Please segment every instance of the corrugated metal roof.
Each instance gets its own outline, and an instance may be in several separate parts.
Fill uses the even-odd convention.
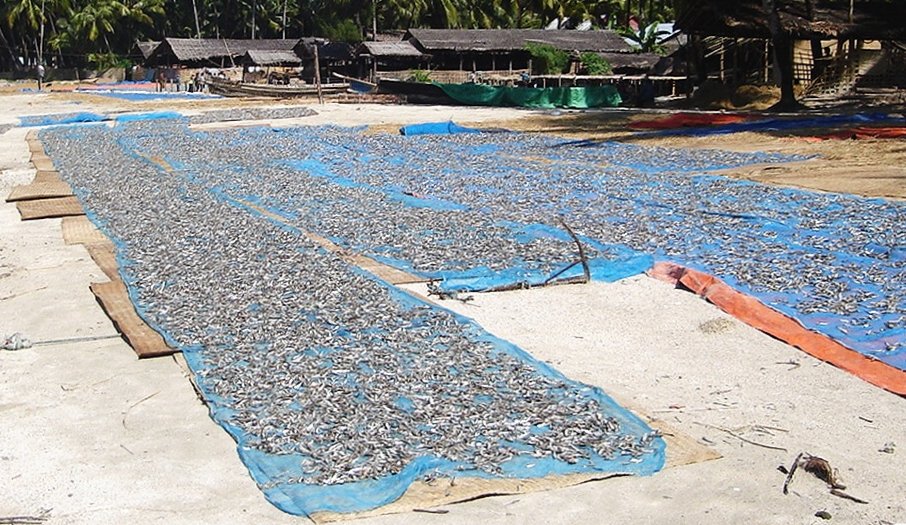
[[[263,66],[296,65],[301,64],[301,60],[294,51],[274,50],[248,50],[243,58],[243,63],[247,64]]]
[[[429,56],[420,51],[408,41],[385,42],[379,41],[374,42],[362,42],[360,49],[366,54],[377,57],[414,57],[416,58]]]
[[[616,32],[607,30],[589,31],[526,29],[485,29],[467,30],[445,29],[409,29],[406,40],[414,40],[415,46],[427,52],[448,51],[514,51],[523,50],[528,42],[547,44],[559,49],[567,51],[618,52],[630,53],[632,49]]]

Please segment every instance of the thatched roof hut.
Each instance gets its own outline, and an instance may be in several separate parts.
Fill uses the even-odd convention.
[[[248,50],[242,58],[241,63],[246,66],[261,66],[270,67],[275,66],[292,67],[301,65],[302,61],[300,57],[293,51],[277,50]]]
[[[359,56],[370,56],[378,59],[399,58],[404,58],[423,59],[430,56],[417,49],[410,41],[366,41],[359,44],[358,53]]]
[[[403,40],[408,40],[425,53],[450,52],[494,52],[503,53],[523,51],[528,43],[546,44],[565,51],[620,52],[631,53],[632,49],[623,38],[613,31],[544,30],[540,29],[410,29],[404,36]]]
[[[154,66],[161,65],[167,66],[171,65],[200,66],[221,66],[230,65],[233,61],[237,61],[250,50],[269,51],[291,51],[298,41],[294,39],[287,40],[279,39],[209,39],[165,38],[151,53],[146,60],[146,64]]]

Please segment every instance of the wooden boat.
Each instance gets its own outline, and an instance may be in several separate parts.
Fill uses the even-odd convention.
[[[219,79],[209,79],[205,81],[211,92],[227,96],[256,96],[286,98],[318,95],[317,86],[308,84],[299,86],[289,85],[277,85],[245,83]],[[321,93],[325,95],[335,94],[344,92],[351,86],[347,83],[339,84],[322,84]]]
[[[424,104],[456,105],[458,103],[451,98],[438,86],[432,83],[426,83],[403,81],[392,79],[380,79],[378,86],[378,93],[405,96],[407,101],[411,103]]]
[[[349,84],[350,91],[358,93],[371,93],[375,92],[378,85],[364,80],[348,76],[335,72],[330,73],[335,77]]]

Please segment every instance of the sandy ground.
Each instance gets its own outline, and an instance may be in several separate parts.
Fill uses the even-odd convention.
[[[359,523],[664,523],[820,523],[816,511],[828,511],[836,523],[906,523],[906,409],[906,402],[736,321],[694,296],[643,276],[611,284],[574,285],[476,296],[469,304],[447,301],[440,304],[474,318],[492,333],[512,341],[576,379],[599,386],[618,399],[719,451],[723,459],[668,469],[649,478],[620,478],[542,493],[485,499],[445,507],[446,515],[415,513],[370,518]],[[20,222],[14,206],[3,202],[0,206],[0,335],[19,331],[38,341],[93,337],[92,341],[47,343],[16,352],[0,352],[0,516],[37,515],[46,510],[49,523],[298,523],[306,520],[282,514],[265,501],[238,458],[231,438],[208,418],[177,359],[137,360],[96,305],[87,283],[103,278],[82,247],[63,245],[58,220]],[[312,122],[392,124],[452,118],[461,122],[563,119],[563,115],[512,110],[383,106],[330,105]],[[864,505],[830,495],[825,485],[806,474],[798,473],[789,496],[781,493],[784,475],[776,469],[804,451],[827,458],[854,495],[870,502]],[[73,104],[73,99],[41,95],[0,96],[0,122],[22,114],[125,109],[123,102]],[[0,198],[14,185],[31,180],[23,128],[0,135]],[[893,454],[879,451],[889,443],[895,443]]]

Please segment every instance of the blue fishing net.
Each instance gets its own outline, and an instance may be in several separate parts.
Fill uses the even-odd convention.
[[[276,130],[250,129],[214,134],[193,134],[185,149],[212,148],[224,164],[212,167],[174,149],[162,153],[232,196],[254,202],[341,245],[420,276],[440,280],[439,287],[451,291],[483,290],[543,283],[568,266],[562,277],[578,276],[577,256],[558,217],[572,225],[588,248],[592,275],[611,280],[646,270],[654,259],[673,261],[710,273],[815,331],[830,336],[850,348],[901,369],[906,368],[906,277],[904,203],[777,187],[705,174],[717,169],[806,159],[774,154],[656,148],[614,142],[570,141],[521,134],[392,136],[364,134],[361,130],[324,127]],[[262,157],[252,162],[230,153],[231,145],[257,143]],[[393,217],[406,227],[374,221],[381,217]],[[476,245],[472,251],[462,238]]]
[[[664,444],[645,424],[598,389],[572,381],[515,346],[489,335],[468,319],[413,298],[339,260],[303,238],[300,217],[276,207],[263,210],[266,174],[245,169],[258,158],[235,164],[217,154],[219,147],[248,158],[249,150],[237,151],[237,144],[259,145],[247,135],[194,134],[178,119],[127,122],[117,126],[46,131],[41,138],[64,178],[73,186],[90,219],[114,241],[121,274],[140,316],[183,352],[214,419],[236,439],[240,455],[269,500],[287,512],[308,515],[321,511],[353,512],[374,508],[397,499],[415,480],[442,477],[528,478],[570,473],[654,473],[664,465]],[[595,425],[615,426],[627,438],[616,445],[633,451],[632,455],[586,446],[562,450],[558,427],[587,420]],[[374,476],[355,474],[370,465],[373,456],[398,450],[405,461]],[[323,459],[349,448],[358,456],[348,467],[325,474]],[[453,441],[453,448],[433,445],[450,437],[434,430],[452,426],[471,430]],[[432,213],[460,213],[460,209],[411,208],[406,202],[390,199],[390,205]],[[324,421],[321,415],[340,402],[349,406],[338,418]],[[237,185],[242,179],[260,187],[257,202]],[[506,459],[480,464],[473,461],[483,449]],[[371,196],[384,203],[385,193],[354,186],[345,189]],[[360,414],[364,407],[386,417],[387,426]],[[521,429],[511,440],[498,441],[487,436]],[[492,408],[501,413],[497,421],[475,421]],[[230,319],[208,317],[228,303]],[[248,263],[257,270],[254,276],[231,271]],[[455,406],[476,418],[452,419]],[[325,178],[312,177],[310,189],[325,185]],[[296,168],[267,164],[297,176]],[[356,294],[333,299],[343,288]],[[407,381],[431,369],[431,377]],[[446,414],[445,418],[425,417],[424,413]],[[179,206],[162,206],[162,200],[178,202]],[[403,426],[414,440],[403,440]],[[511,226],[501,225],[501,240]],[[330,191],[345,186],[328,182]],[[528,229],[524,235],[545,234]]]
[[[135,102],[154,100],[197,100],[223,98],[219,95],[203,93],[177,92],[166,92],[138,91],[124,90],[120,91],[112,90],[108,91],[100,90],[91,90],[91,94]]]
[[[25,127],[51,126],[72,124],[101,122],[110,119],[107,116],[88,112],[80,112],[76,113],[72,113],[28,116],[19,117],[20,126]]]

